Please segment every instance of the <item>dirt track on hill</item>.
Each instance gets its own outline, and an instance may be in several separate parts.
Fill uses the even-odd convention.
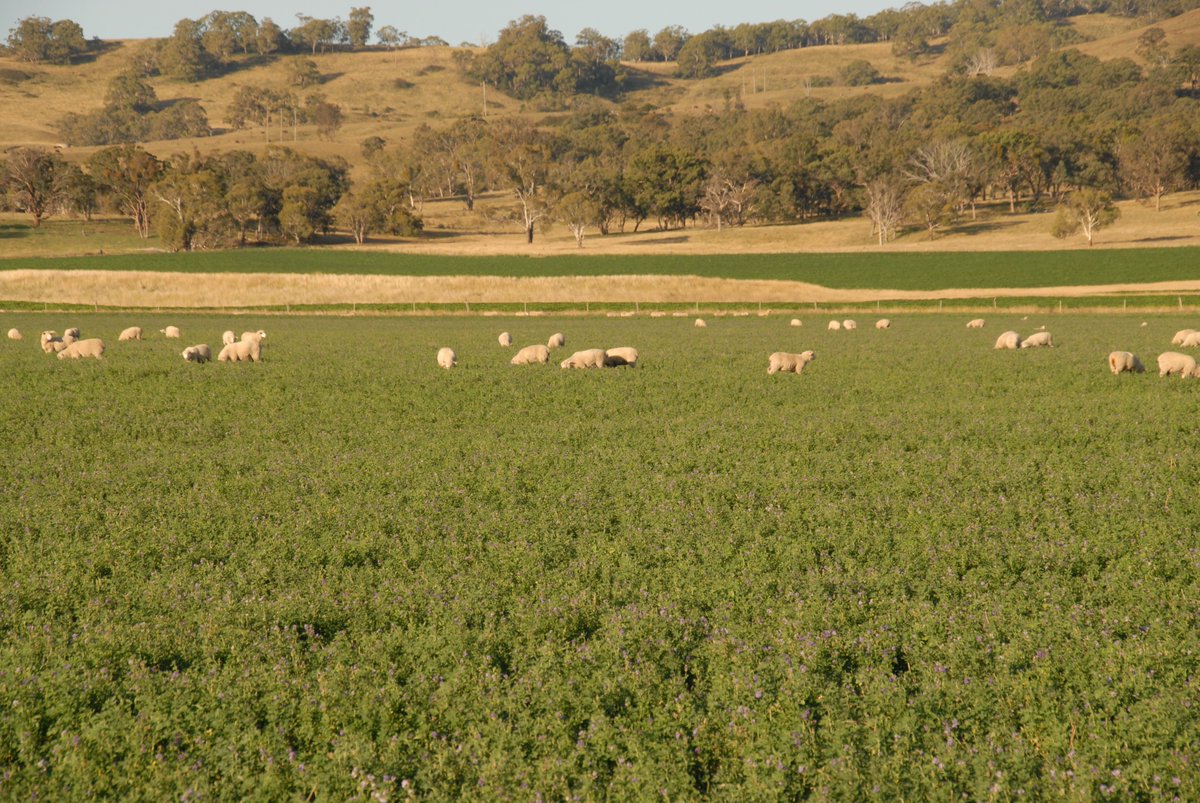
[[[908,291],[880,289],[839,289],[801,282],[721,279],[690,276],[608,276],[533,278],[462,276],[429,277],[290,274],[202,274],[153,272],[15,270],[0,272],[0,299],[37,303],[90,304],[115,307],[226,308],[285,305],[449,303],[538,303],[589,302],[692,303],[737,302],[782,304],[847,303],[1005,297],[1081,297],[1120,294],[1200,293],[1200,280],[1038,288],[985,288]]]

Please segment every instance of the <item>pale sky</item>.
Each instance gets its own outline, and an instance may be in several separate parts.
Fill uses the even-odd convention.
[[[541,15],[572,44],[580,29],[591,26],[616,39],[637,28],[646,28],[652,33],[668,25],[681,25],[696,34],[717,24],[732,26],[742,22],[761,22],[782,19],[814,20],[832,13],[856,13],[863,17],[885,8],[904,5],[886,0],[804,0],[795,3],[782,0],[744,0],[734,3],[711,0],[611,0],[595,3],[565,0],[438,0],[401,3],[358,0],[342,3],[315,3],[310,0],[232,0],[228,2],[177,0],[0,0],[0,38],[4,37],[19,19],[32,15],[74,20],[82,26],[85,36],[105,39],[162,37],[169,35],[177,19],[201,17],[213,10],[247,11],[257,18],[269,17],[286,30],[295,26],[297,12],[315,17],[347,19],[351,6],[366,5],[372,8],[376,30],[387,23],[414,36],[440,36],[450,43],[494,41],[498,31],[510,21],[526,14]]]

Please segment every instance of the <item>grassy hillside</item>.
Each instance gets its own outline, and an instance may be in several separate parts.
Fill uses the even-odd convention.
[[[914,61],[893,56],[890,43],[814,47],[731,60],[713,78],[685,81],[674,77],[674,63],[628,64],[634,75],[627,101],[653,104],[682,115],[718,110],[739,97],[748,108],[788,104],[806,96],[833,99],[867,93],[894,96],[926,84],[945,72],[948,60],[940,51]],[[314,155],[340,155],[359,163],[358,143],[372,134],[397,142],[423,122],[433,123],[484,111],[482,88],[462,78],[452,62],[453,47],[435,47],[388,52],[331,53],[315,56],[323,83],[302,93],[317,91],[342,107],[347,120],[332,142],[319,140],[312,126],[302,126],[295,146]],[[21,144],[52,145],[61,141],[55,126],[66,113],[98,109],[108,80],[128,69],[143,41],[112,41],[90,62],[74,66],[30,65],[0,56],[0,148]],[[201,103],[218,135],[209,138],[151,143],[147,147],[163,156],[178,151],[261,147],[265,142],[262,129],[229,131],[225,115],[239,85],[284,86],[286,56],[271,58],[245,57],[222,76],[192,84],[159,77],[150,81],[162,102],[191,98]],[[1093,15],[1070,21],[1089,42],[1081,48],[1100,57],[1132,56],[1141,29],[1126,19]],[[810,86],[811,79],[836,76],[839,68],[856,59],[868,59],[885,79],[870,87]],[[1200,10],[1158,23],[1167,33],[1170,46],[1200,42]],[[517,100],[490,91],[486,107],[490,114],[543,116]],[[91,149],[73,148],[68,155],[85,156]]]

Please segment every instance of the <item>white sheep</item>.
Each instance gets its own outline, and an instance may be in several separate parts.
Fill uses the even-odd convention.
[[[124,342],[134,340],[141,340],[143,332],[142,328],[138,326],[133,326],[122,330],[118,338],[119,342]]]
[[[1193,332],[1185,337],[1182,342],[1177,345],[1190,348],[1200,346],[1200,332]]]
[[[77,359],[87,357],[93,357],[100,360],[105,350],[105,345],[101,339],[92,338],[90,339],[74,341],[58,353],[58,359]]]
[[[875,327],[878,330],[889,329],[891,325],[891,320],[886,318],[880,320],[876,322]]]
[[[179,328],[175,326],[168,326],[158,331],[167,338],[172,339],[177,339],[181,337],[181,334]]]
[[[257,362],[261,360],[261,346],[255,339],[247,341],[237,341],[233,343],[224,345],[218,356],[218,362]]]
[[[619,347],[605,350],[604,366],[609,367],[619,367],[623,366],[636,367],[639,357],[638,351],[634,348],[630,347]]]
[[[696,318],[694,322],[694,328],[706,328],[707,325],[704,319],[700,318]]]
[[[1108,362],[1110,369],[1114,375],[1124,372],[1139,373],[1143,373],[1145,369],[1138,357],[1130,352],[1124,351],[1113,351],[1108,357]]]
[[[64,332],[64,340],[69,337],[72,342],[81,338],[81,330],[77,327],[69,327]]]
[[[223,345],[229,345],[237,340],[235,333],[231,330],[226,330],[222,335],[222,341]]]
[[[1182,329],[1175,333],[1172,340],[1172,345],[1182,345],[1185,339],[1189,336],[1195,333],[1196,330],[1192,329]]]
[[[1158,356],[1159,377],[1178,374],[1183,378],[1200,376],[1195,358],[1191,356],[1175,352],[1164,352]]]
[[[842,329],[842,322],[835,320],[830,320],[827,326],[827,330],[832,331],[838,331]]]
[[[7,337],[11,340],[15,340],[18,341],[23,340],[23,335],[18,329],[14,328],[10,328],[7,333]]]
[[[452,348],[444,347],[437,352],[437,362],[439,366],[445,369],[453,368],[457,364],[456,355]]]
[[[1039,331],[1020,341],[1020,348],[1049,347],[1053,347],[1054,343],[1051,333],[1047,331]]]
[[[56,343],[61,345],[62,340],[53,329],[42,332],[39,339],[41,349],[48,354],[60,350],[55,348]]]
[[[240,340],[243,341],[253,341],[259,343],[261,346],[261,342],[267,338],[267,333],[263,330],[259,330],[251,332],[249,331],[242,333]]]
[[[554,333],[549,339],[546,346],[551,349],[557,348],[565,346],[565,336],[561,333]]]
[[[525,347],[519,350],[510,362],[513,365],[544,364],[549,362],[549,347],[539,344]]]
[[[601,368],[605,366],[605,351],[602,349],[589,349],[576,352],[561,362],[559,367],[564,369],[571,368],[583,369],[590,368]]]
[[[212,360],[211,348],[206,344],[197,344],[186,348],[182,351],[181,355],[184,360],[189,362],[204,363]]]
[[[802,327],[802,322],[800,319],[792,318],[789,325],[792,327]]]
[[[1021,345],[1021,339],[1018,333],[1010,330],[1001,334],[996,341],[994,349],[1018,349]]]
[[[970,321],[966,324],[966,328],[971,329],[979,329],[984,328],[985,324],[985,320],[977,318]]]
[[[772,375],[779,372],[800,374],[807,365],[815,359],[815,353],[810,350],[797,354],[793,353],[779,352],[772,353],[769,357],[768,375]]]
[[[842,321],[842,329],[849,330],[856,330],[857,326],[856,321],[849,319]]]
[[[499,345],[503,347],[511,347],[513,342],[510,332],[501,332],[498,338]]]

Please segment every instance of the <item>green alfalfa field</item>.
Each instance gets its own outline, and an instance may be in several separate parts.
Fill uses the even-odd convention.
[[[28,339],[0,342],[0,702],[0,797],[7,799],[798,799],[1197,799],[1200,467],[1195,438],[1200,381],[1156,377],[1153,359],[1194,315],[1020,315],[998,311],[981,331],[964,329],[966,315],[894,315],[891,330],[826,331],[824,317],[713,318],[700,330],[687,318],[425,318],[6,313]],[[184,364],[181,346],[261,326],[269,338],[260,364]],[[60,361],[39,351],[35,333],[75,325],[109,343],[104,361]],[[574,348],[625,346],[641,351],[638,368],[563,372],[555,363]],[[564,331],[568,343],[550,365],[514,367],[495,337],[507,329],[520,347]],[[1050,328],[1056,348],[995,352],[997,333]],[[766,375],[768,353],[810,349],[818,356],[802,375]],[[1139,353],[1149,374],[1111,376],[1104,358],[1114,348]],[[458,368],[439,370],[433,355],[443,345],[457,350]],[[141,324],[145,341],[116,343],[117,331]],[[180,342],[155,334],[169,322],[184,329]]]

